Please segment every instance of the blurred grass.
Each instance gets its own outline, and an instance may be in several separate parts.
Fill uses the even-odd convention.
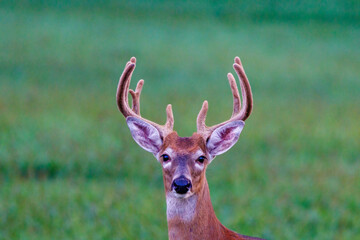
[[[360,93],[360,51],[359,47],[360,31],[356,3],[334,1],[322,10],[322,20],[303,11],[299,20],[284,19],[280,16],[298,16],[293,12],[284,10],[270,19],[271,11],[264,7],[265,15],[253,14],[239,19],[227,8],[217,15],[218,5],[190,8],[180,4],[178,8],[155,1],[154,11],[146,15],[148,5],[135,2],[103,6],[91,2],[84,6],[75,2],[30,4],[26,1],[1,2],[0,16],[0,116],[0,239],[167,239],[167,230],[161,168],[151,155],[141,150],[133,141],[123,118],[116,108],[115,93],[118,78],[127,60],[136,55],[138,62],[133,78],[132,87],[139,78],[146,79],[142,97],[142,115],[158,122],[165,121],[165,105],[172,102],[175,116],[175,128],[181,136],[191,135],[195,128],[195,119],[204,99],[209,100],[210,107],[208,119],[209,124],[225,120],[231,113],[231,95],[226,78],[235,55],[240,55],[252,87],[255,101],[254,110],[238,143],[232,150],[217,159],[208,169],[208,178],[215,210],[220,220],[227,226],[244,234],[261,236],[268,239],[356,239],[360,237],[360,225],[357,219],[360,214],[360,140]],[[345,21],[327,21],[332,16]],[[196,11],[204,14],[196,19]],[[168,10],[179,11],[172,16]],[[330,9],[346,9],[341,12]],[[137,7],[142,11],[137,15]]]

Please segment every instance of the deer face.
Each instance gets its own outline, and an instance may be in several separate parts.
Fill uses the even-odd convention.
[[[162,164],[164,183],[166,194],[178,197],[187,197],[200,191],[205,177],[205,170],[210,158],[206,150],[206,145],[204,139],[198,134],[194,133],[192,137],[179,137],[175,131],[165,138],[162,148],[158,155],[158,161]]]
[[[128,117],[127,122],[132,135],[135,141],[144,149],[154,154],[162,166],[164,183],[166,194],[168,196],[182,198],[186,198],[201,191],[205,181],[205,173],[207,165],[212,161],[215,156],[225,152],[235,144],[239,137],[244,125],[244,121],[235,121],[224,125],[215,130],[206,141],[201,134],[195,133],[190,137],[179,137],[176,132],[169,133],[163,141],[160,134],[156,128],[142,120],[134,117]]]

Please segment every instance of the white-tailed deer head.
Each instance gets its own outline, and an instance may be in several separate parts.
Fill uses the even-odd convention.
[[[241,108],[241,100],[235,79],[231,73],[227,74],[233,97],[233,113],[229,120],[223,122],[213,126],[206,126],[205,121],[209,103],[205,100],[197,118],[197,132],[190,137],[179,137],[173,129],[174,121],[171,104],[166,107],[167,119],[165,125],[159,125],[140,116],[140,96],[144,81],[140,79],[134,91],[129,88],[131,76],[135,68],[136,60],[134,56],[126,65],[119,81],[116,98],[119,110],[125,117],[133,138],[143,149],[152,153],[162,165],[164,183],[168,207],[167,212],[169,231],[169,238],[174,239],[208,239],[199,225],[195,231],[194,227],[200,221],[206,220],[206,224],[202,223],[211,239],[221,239],[221,235],[229,237],[233,232],[226,229],[219,230],[219,223],[212,210],[210,198],[205,172],[208,165],[214,158],[230,149],[237,141],[247,119],[251,113],[253,104],[251,88],[239,57],[235,58],[233,66],[240,80],[240,85],[244,104]],[[189,235],[183,235],[187,225],[192,226]],[[132,97],[132,108],[129,107],[128,98],[128,91]],[[210,232],[211,227],[215,232]],[[236,235],[238,240],[240,235]]]

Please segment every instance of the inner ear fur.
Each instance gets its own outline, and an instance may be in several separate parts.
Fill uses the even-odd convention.
[[[127,117],[126,120],[128,126],[130,130],[132,136],[136,143],[145,150],[152,153],[156,156],[159,152],[163,143],[162,139],[159,132],[155,127],[148,123],[136,117]]]
[[[241,132],[246,122],[239,120],[238,121],[234,121],[223,125],[214,130],[211,134],[207,141],[206,146],[209,153],[212,158],[223,153],[224,153],[230,149],[238,140]]]

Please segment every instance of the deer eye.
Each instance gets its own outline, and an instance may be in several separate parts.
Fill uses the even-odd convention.
[[[197,160],[198,162],[203,163],[205,161],[206,157],[204,156],[200,156]]]
[[[170,157],[166,154],[164,154],[161,156],[163,160],[163,162],[166,162],[170,160]]]

